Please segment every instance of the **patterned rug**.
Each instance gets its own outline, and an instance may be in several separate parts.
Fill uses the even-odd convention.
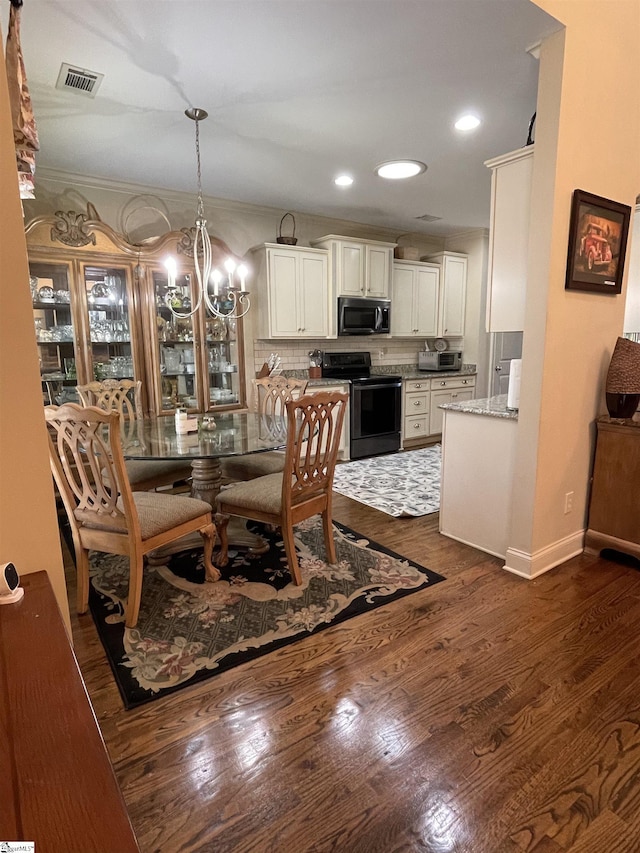
[[[440,500],[441,444],[422,449],[407,451],[345,463],[336,467],[333,488],[337,492],[395,517],[427,515],[439,511]]]
[[[93,551],[91,558],[90,607],[126,708],[131,708],[211,676],[376,607],[445,579],[334,522],[338,562],[334,567],[326,563],[320,517],[316,517],[296,525],[295,536],[304,583],[299,588],[291,583],[281,536],[256,523],[250,527],[269,541],[270,550],[260,557],[247,558],[245,549],[230,550],[230,561],[219,583],[205,583],[201,550],[175,555],[167,567],[145,567],[139,622],[134,630],[124,627],[123,609],[127,593],[128,559]]]

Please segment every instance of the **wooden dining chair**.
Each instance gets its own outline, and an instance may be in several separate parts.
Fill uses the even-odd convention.
[[[322,514],[325,547],[328,561],[335,564],[336,556],[332,522],[332,485],[348,395],[337,392],[317,392],[286,403],[287,421],[287,434],[284,466],[283,471],[233,485],[221,491],[216,499],[217,512],[215,520],[221,544],[218,566],[225,566],[228,559],[227,525],[232,515],[264,522],[281,528],[290,573],[295,584],[300,586],[302,579],[294,542],[294,525],[307,518],[317,514]]]
[[[300,398],[306,391],[308,380],[303,379],[287,378],[281,375],[258,378],[254,380],[254,403],[257,411],[264,419],[265,429],[276,423],[286,415],[286,403],[290,400]],[[269,474],[282,472],[284,466],[285,456],[283,451],[276,450],[229,458],[222,461],[222,473],[224,478],[235,481],[245,481]],[[283,428],[282,436],[284,444],[286,437],[286,428]]]
[[[209,503],[185,496],[132,490],[127,476],[121,444],[120,414],[97,407],[83,407],[74,403],[45,407],[51,469],[63,502],[72,532],[77,572],[77,610],[84,614],[88,608],[89,585],[89,549],[126,556],[130,563],[129,591],[125,611],[125,625],[130,628],[137,624],[142,588],[144,555],[190,533],[199,531],[204,541],[204,564],[208,580],[219,580],[220,574],[211,561],[215,533]]]
[[[120,414],[126,437],[134,438],[136,422],[142,417],[141,381],[125,379],[108,379],[76,386],[81,402],[86,406],[96,406],[107,411],[116,411]],[[153,490],[161,486],[174,486],[191,478],[191,465],[179,460],[126,460],[125,464],[131,488],[137,491]]]

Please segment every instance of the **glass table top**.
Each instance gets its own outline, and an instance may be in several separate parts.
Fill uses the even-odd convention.
[[[198,415],[198,431],[177,435],[175,428],[175,419],[171,417],[146,418],[124,424],[122,442],[124,458],[133,460],[158,459],[217,458],[261,452],[286,447],[286,419],[254,413],[229,413],[215,415],[215,429],[206,431],[203,427],[203,418],[211,420],[211,415]]]

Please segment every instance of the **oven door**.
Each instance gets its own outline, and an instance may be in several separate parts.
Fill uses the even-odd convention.
[[[352,383],[350,406],[350,428],[351,432],[350,455],[352,459],[400,450],[401,404],[401,382],[386,383],[359,382],[355,379]]]

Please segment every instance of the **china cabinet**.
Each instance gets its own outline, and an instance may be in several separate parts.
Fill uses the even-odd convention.
[[[440,283],[440,267],[435,264],[396,260],[393,264],[391,334],[397,337],[437,337],[438,306]]]
[[[330,336],[334,318],[329,309],[328,272],[327,250],[271,244],[265,244],[254,251],[256,277],[260,305],[258,310],[259,334],[261,339],[278,338],[321,338]]]
[[[487,313],[487,330],[491,332],[520,331],[524,330],[528,253],[531,188],[534,149],[532,145],[485,162],[486,166],[491,169],[491,197]]]
[[[311,242],[312,246],[329,250],[331,265],[331,280],[336,296],[343,296],[390,299],[393,250],[396,244],[334,235],[327,235]]]
[[[144,409],[146,413],[170,414],[179,406],[199,412],[245,406],[242,336],[242,321],[211,317],[202,303],[191,317],[187,315],[196,304],[192,228],[169,233],[136,246],[101,221],[95,209],[90,204],[86,213],[62,212],[33,219],[26,227],[32,300],[45,403],[59,403],[77,400],[75,385],[102,378],[131,378],[142,380]],[[175,287],[170,288],[164,261],[169,254],[177,258],[178,270]],[[223,242],[212,237],[214,266],[232,254]],[[229,306],[218,303],[224,311]]]

